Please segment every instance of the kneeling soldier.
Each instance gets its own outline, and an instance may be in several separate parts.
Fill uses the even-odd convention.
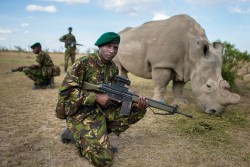
[[[97,167],[107,167],[113,165],[113,153],[117,151],[117,150],[111,147],[108,136],[111,132],[118,136],[123,132],[130,127],[130,125],[135,123],[144,117],[148,103],[144,97],[140,96],[139,99],[139,103],[133,103],[130,114],[127,116],[120,115],[121,105],[120,101],[108,96],[108,95],[97,92],[85,90],[83,88],[83,81],[95,84],[114,82],[115,77],[118,73],[118,69],[112,60],[117,53],[120,41],[120,35],[112,32],[106,32],[96,41],[95,45],[99,47],[98,55],[85,56],[77,60],[71,68],[71,69],[67,74],[59,90],[59,94],[57,110],[61,110],[58,105],[63,104],[64,111],[66,111],[66,119],[67,127],[63,132],[61,136],[62,142],[65,143],[74,142],[82,155]]]
[[[50,88],[54,88],[55,87],[54,80],[54,76],[56,76],[60,75],[60,69],[59,67],[55,67],[52,61],[50,56],[45,52],[42,49],[42,47],[40,43],[36,43],[32,45],[31,48],[33,51],[33,53],[37,55],[36,58],[36,63],[29,66],[23,66],[11,71],[20,71],[24,72],[27,77],[34,81],[34,84],[33,89],[44,89],[48,86],[50,86]],[[55,71],[56,69],[56,73]]]

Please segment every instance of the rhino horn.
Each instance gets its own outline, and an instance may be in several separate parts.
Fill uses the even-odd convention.
[[[229,91],[230,87],[227,81],[223,80],[220,82],[220,86],[223,92],[221,95],[221,103],[224,107],[225,106],[232,104],[238,104],[240,101],[240,96],[238,94],[234,93],[232,93]]]

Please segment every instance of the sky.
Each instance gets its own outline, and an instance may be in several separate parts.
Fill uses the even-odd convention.
[[[0,48],[14,49],[20,47],[26,50],[31,51],[30,46],[34,43],[39,41],[42,45],[44,50],[55,51],[64,51],[64,44],[58,40],[63,35],[68,34],[68,26],[73,28],[72,32],[75,36],[78,43],[85,45],[77,48],[82,52],[96,48],[94,45],[99,36],[106,32],[112,31],[117,33],[127,27],[136,27],[146,22],[156,20],[162,20],[178,14],[186,14],[192,17],[203,27],[210,42],[220,39],[222,41],[228,41],[241,51],[246,51],[250,52],[250,0],[0,0]]]

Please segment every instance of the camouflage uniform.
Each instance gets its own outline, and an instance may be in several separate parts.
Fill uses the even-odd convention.
[[[45,52],[41,50],[37,55],[36,57],[36,61],[39,65],[39,67],[33,69],[29,68],[25,68],[22,70],[28,78],[32,79],[35,83],[35,85],[43,84],[45,85],[50,82],[50,81],[53,77],[52,68],[54,65],[49,55]]]
[[[61,37],[60,40],[60,41],[65,42],[65,49],[66,47],[65,54],[65,62],[64,64],[65,72],[67,71],[69,58],[71,58],[71,63],[72,65],[75,61],[75,56],[76,44],[76,40],[74,35],[70,33],[68,34],[67,34]]]
[[[108,108],[104,108],[95,102],[96,92],[90,92],[81,89],[83,82],[84,81],[95,84],[114,82],[114,77],[118,74],[118,70],[114,63],[110,61],[110,64],[103,64],[98,55],[93,55],[88,57],[82,57],[74,64],[64,80],[59,91],[59,98],[65,98],[65,106],[66,112],[71,114],[71,116],[67,116],[66,120],[68,127],[73,134],[76,141],[76,145],[79,149],[82,155],[96,166],[104,167],[105,166],[112,166],[113,156],[108,138],[108,134],[112,132],[118,136],[127,129],[128,129],[130,125],[140,120],[145,114],[146,110],[139,110],[134,107],[132,107],[130,116],[124,116],[120,115],[121,104],[113,104]]]

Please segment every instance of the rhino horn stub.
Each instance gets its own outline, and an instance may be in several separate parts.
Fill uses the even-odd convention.
[[[231,102],[230,100],[231,103],[229,104],[236,104],[240,103],[241,97],[240,99],[240,95],[234,93],[231,98]]]
[[[233,104],[238,104],[240,101],[240,96],[238,94],[234,93],[233,93],[229,91],[230,87],[227,81],[223,80],[220,82],[220,86],[221,88],[223,93],[221,93],[221,103],[224,107],[225,106]]]
[[[238,104],[239,103],[241,98],[240,97],[238,94],[233,93],[229,92],[230,93],[228,97],[225,97],[224,102],[223,100],[222,105],[227,106],[227,105]]]

